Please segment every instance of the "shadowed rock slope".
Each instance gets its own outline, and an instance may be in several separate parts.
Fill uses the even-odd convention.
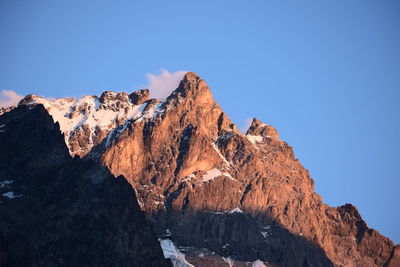
[[[130,184],[122,177],[115,178],[104,168],[93,162],[70,157],[58,124],[55,124],[42,105],[27,108],[23,105],[0,116],[0,200],[0,266],[172,266],[163,257],[161,247],[149,223],[140,209]]]

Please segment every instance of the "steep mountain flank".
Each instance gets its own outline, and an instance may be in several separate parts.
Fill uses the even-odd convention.
[[[277,131],[270,126],[254,120],[246,135],[241,134],[214,100],[206,83],[193,73],[188,73],[179,86],[160,107],[161,113],[149,119],[132,122],[113,145],[108,148],[101,158],[103,165],[109,168],[113,174],[126,176],[134,188],[138,191],[143,207],[154,221],[160,234],[168,229],[172,232],[172,239],[178,243],[208,249],[226,257],[230,256],[238,260],[253,261],[257,259],[286,266],[292,265],[327,266],[330,259],[335,265],[352,266],[382,266],[391,256],[394,246],[392,242],[368,228],[359,216],[355,219],[345,219],[359,213],[353,208],[332,208],[323,204],[320,197],[315,193],[313,182],[308,173],[296,159],[290,146],[278,138]],[[238,213],[233,220],[230,212],[236,209]],[[249,215],[252,226],[243,223]],[[324,254],[312,245],[323,248]],[[371,242],[370,234],[375,235]]]
[[[160,245],[149,223],[137,203],[134,191],[123,177],[114,178],[105,168],[93,162],[70,157],[58,124],[55,124],[42,105],[27,107],[23,105],[0,116],[1,133],[0,138],[0,266],[171,266],[163,257]]]
[[[367,226],[354,206],[348,204],[335,208],[327,206],[314,191],[314,184],[308,172],[295,157],[292,148],[279,138],[278,132],[271,126],[254,119],[246,134],[240,132],[215,101],[206,83],[195,74],[188,72],[178,87],[164,102],[154,99],[148,99],[148,91],[142,90],[131,94],[106,92],[104,97],[90,97],[94,100],[86,112],[79,100],[71,100],[66,108],[55,108],[56,104],[67,100],[25,99],[19,104],[30,106],[43,102],[46,109],[61,126],[71,154],[98,161],[116,176],[123,175],[137,192],[139,204],[153,223],[159,237],[164,240],[169,239],[185,251],[187,261],[197,266],[248,266],[252,264],[267,264],[275,266],[395,266],[399,264],[399,249],[387,238]],[[115,115],[106,116],[107,120],[101,120],[102,108]],[[73,136],[80,136],[75,143]],[[79,112],[76,118],[72,112]]]

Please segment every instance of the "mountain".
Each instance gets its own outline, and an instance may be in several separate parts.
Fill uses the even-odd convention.
[[[71,159],[58,123],[54,122],[41,104],[30,107],[22,105],[0,116],[0,219],[0,266],[172,266],[164,259],[161,248],[154,231],[138,205],[133,189],[122,176],[115,178],[107,169],[92,161],[83,161],[78,158]]]
[[[19,104],[25,106],[42,104],[53,118],[56,121],[60,124],[64,135],[65,141],[69,149],[71,156],[78,155],[82,157],[89,153],[92,148],[102,142],[110,131],[121,132],[126,126],[127,120],[136,118],[142,114],[144,107],[148,104],[141,104],[148,99],[149,94],[148,90],[140,90],[129,95],[125,93],[103,92],[100,97],[94,96],[86,96],[76,100],[72,98],[63,98],[51,100],[35,95],[27,95]]]
[[[400,266],[400,248],[387,238],[367,226],[354,206],[349,204],[339,207],[331,207],[323,203],[320,196],[315,193],[313,181],[308,172],[295,157],[292,148],[279,138],[278,132],[271,126],[254,119],[246,134],[241,133],[215,101],[207,84],[194,73],[188,72],[174,92],[164,101],[149,98],[149,90],[140,90],[130,94],[124,93],[104,92],[100,97],[88,96],[78,99],[48,99],[33,95],[24,98],[17,109],[30,110],[41,104],[60,126],[70,155],[75,156],[76,165],[92,162],[102,165],[116,177],[123,175],[137,194],[137,200],[158,235],[165,256],[171,259],[176,266]],[[4,114],[12,113],[15,109]]]

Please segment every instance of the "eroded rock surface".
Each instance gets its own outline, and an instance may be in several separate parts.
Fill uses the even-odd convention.
[[[332,263],[338,266],[383,266],[392,256],[395,244],[368,227],[355,210],[341,207],[333,208],[324,204],[314,190],[314,184],[307,171],[294,156],[291,146],[279,139],[276,129],[255,119],[246,135],[241,134],[214,100],[205,82],[193,73],[187,73],[179,86],[159,108],[160,112],[151,118],[133,121],[101,157],[101,162],[115,175],[124,175],[139,194],[142,207],[153,221],[160,235],[168,228],[172,233],[172,239],[180,245],[206,248],[226,257],[248,261],[261,260],[286,266],[326,266]],[[243,211],[237,217],[225,215],[236,209]]]
[[[83,157],[87,155],[92,149],[101,145],[107,146],[109,141],[121,131],[125,128],[127,123],[131,120],[140,117],[144,109],[147,105],[148,96],[149,96],[148,90],[139,90],[129,95],[123,92],[116,93],[109,91],[103,92],[100,97],[94,96],[85,96],[79,99],[69,98],[47,99],[43,97],[35,95],[29,95],[20,101],[19,105],[24,106],[34,106],[38,104],[42,104],[55,121],[59,123],[71,155]]]

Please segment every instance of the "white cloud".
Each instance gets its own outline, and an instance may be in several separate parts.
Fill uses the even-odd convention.
[[[253,118],[246,118],[244,122],[243,121],[242,126],[240,130],[240,131],[245,134],[250,126],[251,126],[251,124],[253,120]]]
[[[149,90],[152,98],[156,98],[161,100],[165,100],[178,86],[180,82],[183,78],[187,71],[179,71],[171,73],[168,70],[162,69],[160,75],[148,74],[147,73],[147,77],[149,85],[147,87]]]
[[[7,107],[17,105],[19,101],[24,97],[22,96],[17,94],[15,91],[11,90],[2,90],[0,93],[0,107]]]

